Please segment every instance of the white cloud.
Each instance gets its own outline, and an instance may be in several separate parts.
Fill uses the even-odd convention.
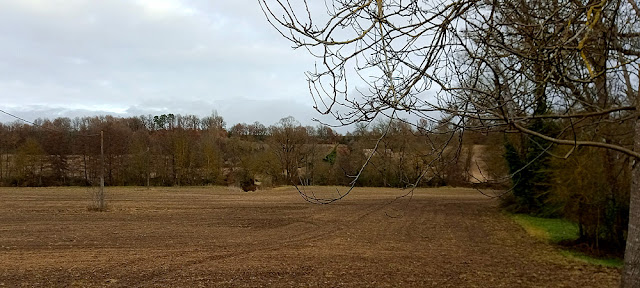
[[[137,0],[135,3],[141,7],[144,11],[147,16],[154,18],[161,18],[170,17],[178,15],[192,15],[197,12],[180,1],[176,0]]]

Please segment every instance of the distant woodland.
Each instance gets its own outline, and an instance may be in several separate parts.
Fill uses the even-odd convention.
[[[462,135],[427,133],[418,126],[398,120],[392,123],[382,122],[356,126],[355,131],[342,135],[323,125],[304,127],[292,117],[284,118],[274,125],[266,126],[258,122],[250,124],[240,123],[227,128],[223,118],[215,113],[207,117],[167,114],[123,118],[108,116],[74,118],[39,119],[29,124],[20,121],[0,125],[0,185],[13,186],[96,185],[102,168],[100,134],[102,130],[104,145],[104,171],[105,185],[173,186],[178,185],[238,185],[249,190],[276,185],[302,184],[307,185],[349,185],[370,156],[370,162],[356,183],[360,186],[408,187],[416,184],[433,186],[446,185],[460,186],[495,180],[506,175],[501,138],[482,135],[465,135],[468,145],[461,145]],[[387,134],[380,142],[374,152],[377,141],[386,130]],[[449,148],[442,152],[440,148],[448,144]]]

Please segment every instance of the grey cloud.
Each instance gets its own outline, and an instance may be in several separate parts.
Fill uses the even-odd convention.
[[[41,118],[54,119],[58,117],[66,117],[70,118],[100,115],[109,115],[121,117],[134,117],[142,115],[180,114],[184,115],[191,114],[201,117],[211,115],[214,111],[224,118],[228,128],[237,123],[252,123],[257,121],[267,126],[275,124],[282,118],[292,116],[304,125],[317,126],[317,122],[312,121],[312,118],[319,118],[329,123],[332,119],[318,116],[315,110],[307,105],[291,103],[290,101],[280,100],[261,101],[244,98],[237,99],[227,99],[212,102],[208,101],[170,101],[166,100],[158,101],[149,101],[139,105],[127,107],[118,112],[109,111],[97,108],[91,109],[52,107],[40,105],[31,105],[3,110],[11,114],[17,115],[29,121]],[[0,112],[0,122],[11,123],[18,120]],[[345,129],[339,129],[340,132],[345,132]]]
[[[291,51],[289,45],[266,22],[256,1],[168,1],[167,4],[185,4],[177,9],[165,9],[166,15],[152,15],[155,8],[145,10],[135,1],[77,1],[69,2],[6,0],[0,10],[0,79],[0,107],[29,115],[41,115],[52,117],[85,114],[90,115],[111,113],[144,114],[148,111],[165,111],[173,113],[204,115],[215,109],[231,123],[260,121],[267,125],[291,114],[304,123],[315,117],[303,72],[312,67],[314,59],[300,51]],[[155,1],[141,1],[153,5]]]

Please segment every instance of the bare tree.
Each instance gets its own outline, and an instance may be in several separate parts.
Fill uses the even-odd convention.
[[[640,165],[635,164],[640,160],[640,122],[636,105],[640,100],[638,73],[640,62],[640,7],[632,0],[540,1],[469,0],[451,1],[346,0],[293,2],[286,0],[258,0],[269,22],[297,48],[303,48],[320,59],[314,70],[307,73],[310,90],[318,112],[332,115],[343,124],[366,122],[380,116],[396,118],[399,113],[410,113],[428,121],[447,119],[452,130],[462,132],[470,130],[511,132],[523,134],[546,154],[552,145],[582,146],[603,148],[633,160],[629,227],[622,287],[640,287]],[[541,129],[541,122],[555,124],[557,129]],[[316,14],[311,13],[326,7],[326,13]],[[627,137],[611,137],[611,131]],[[586,130],[594,133],[579,133]]]
[[[281,119],[277,124],[269,128],[270,132],[269,144],[273,152],[277,157],[280,163],[284,183],[292,183],[298,176],[298,169],[304,161],[304,154],[303,150],[307,140],[307,132],[305,128],[300,125],[300,123],[291,116]]]

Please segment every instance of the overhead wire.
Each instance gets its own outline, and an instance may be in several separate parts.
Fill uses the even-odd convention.
[[[69,131],[64,131],[43,126],[34,122],[25,119],[8,112],[1,109],[0,108],[0,112],[19,120],[29,124],[33,126],[40,127],[40,128],[55,132],[64,133],[68,132]],[[98,136],[101,134],[98,133],[94,134],[75,134],[73,135],[87,137],[93,137]]]

